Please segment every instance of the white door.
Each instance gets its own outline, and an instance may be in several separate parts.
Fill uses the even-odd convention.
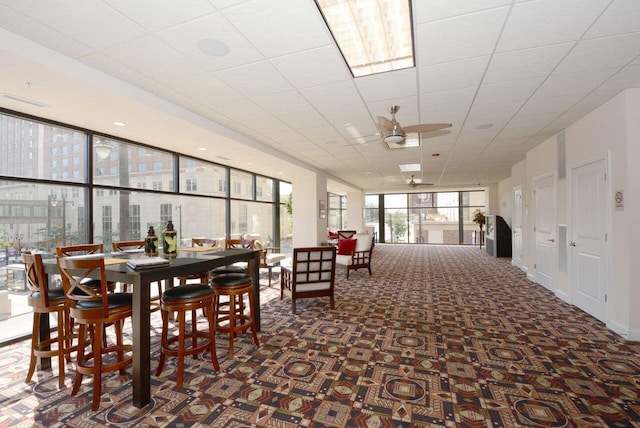
[[[521,269],[523,265],[523,233],[522,229],[523,225],[523,202],[522,187],[518,186],[513,188],[513,218],[512,227],[513,225],[512,234],[513,232],[512,241],[512,264]]]
[[[607,308],[606,297],[608,289],[606,254],[606,215],[607,211],[608,191],[606,180],[606,162],[603,158],[591,163],[571,169],[570,243],[569,243],[571,298],[572,303],[603,322],[607,322]]]
[[[554,291],[555,253],[556,246],[555,241],[555,177],[552,175],[539,178],[533,180],[534,211],[535,260],[534,267],[534,280],[548,289]]]

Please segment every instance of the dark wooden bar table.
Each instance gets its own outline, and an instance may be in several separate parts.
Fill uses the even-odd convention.
[[[260,332],[260,304],[259,281],[260,252],[256,250],[244,249],[238,249],[199,251],[180,249],[176,257],[170,259],[169,265],[138,270],[133,270],[124,263],[106,266],[106,276],[109,281],[133,284],[132,342],[133,346],[133,405],[139,409],[150,403],[151,388],[150,351],[150,283],[160,280],[165,280],[172,285],[174,278],[205,271],[221,266],[232,264],[238,262],[247,262],[249,272],[253,278],[254,310],[256,322],[256,329]],[[55,259],[45,260],[45,272],[49,275],[60,273]],[[140,253],[136,255],[118,253],[105,254],[105,258],[133,258],[140,257]],[[47,363],[42,361],[42,366],[46,367]],[[47,324],[45,331],[50,332]]]

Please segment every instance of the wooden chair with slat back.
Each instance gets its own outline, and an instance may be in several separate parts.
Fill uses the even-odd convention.
[[[58,257],[66,257],[86,255],[98,255],[104,253],[104,244],[100,243],[96,243],[94,244],[80,244],[57,247],[56,252]],[[89,278],[85,278],[85,285],[95,285],[99,286],[99,281]],[[116,286],[116,282],[108,282],[108,288],[110,292],[115,291]]]
[[[281,269],[281,290],[280,297],[282,301],[285,291],[292,296],[292,313],[296,315],[296,300],[304,298],[321,297],[326,296],[330,298],[330,308],[335,309],[334,294],[336,248],[329,246],[294,248],[292,262],[290,266],[284,263]]]
[[[112,248],[114,252],[118,252],[144,249],[145,240],[130,240],[128,241],[116,241],[112,242]],[[156,281],[157,289],[157,295],[153,293],[150,297],[150,310],[153,312],[160,310],[160,298],[163,292],[162,285],[162,281]],[[129,284],[122,283],[121,288],[122,292],[128,292],[129,288]]]
[[[71,396],[78,393],[84,375],[90,375],[93,379],[93,388],[92,411],[99,409],[101,392],[101,378],[103,373],[119,371],[121,375],[125,375],[125,368],[132,363],[132,345],[124,343],[123,328],[124,321],[132,316],[132,293],[109,293],[106,277],[104,259],[78,259],[71,257],[58,257],[58,265],[62,279],[63,288],[70,315],[79,326],[79,334],[77,351],[76,374]],[[104,337],[109,326],[115,327],[115,344],[108,344]],[[84,279],[99,277],[100,286],[86,286]]]
[[[27,251],[21,255],[25,264],[26,280],[30,293],[27,299],[27,304],[33,308],[33,321],[30,360],[30,364],[25,382],[29,383],[36,369],[37,357],[58,357],[58,388],[64,388],[65,368],[65,360],[70,361],[70,353],[77,349],[73,344],[73,339],[71,319],[66,304],[63,288],[49,288],[48,278],[45,273],[41,254],[33,254]],[[40,322],[43,316],[55,315],[57,319],[57,331],[54,338],[41,339]]]

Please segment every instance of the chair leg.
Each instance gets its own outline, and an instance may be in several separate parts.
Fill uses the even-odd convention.
[[[217,357],[215,337],[214,318],[215,320],[215,311],[216,305],[210,306],[212,307],[204,308],[208,322],[209,326],[209,330],[211,338],[210,339],[211,343],[210,348],[211,357],[213,366],[216,371],[220,371],[219,363]]]
[[[35,371],[36,365],[36,361],[35,350],[38,345],[39,339],[39,328],[40,318],[41,314],[34,312],[33,315],[32,338],[31,342],[30,359],[30,363],[25,383],[29,383]]]
[[[58,357],[58,369],[59,387],[61,390],[64,386],[65,372],[65,356],[66,352],[65,343],[65,330],[66,328],[63,321],[59,319],[61,318],[59,315],[57,326],[57,335]]]
[[[162,320],[163,326],[162,325],[161,342],[161,349],[167,347],[168,331],[168,322],[169,314],[165,311],[161,311]],[[159,358],[159,363],[156,371],[154,376],[159,376],[163,369],[165,361],[165,356],[164,352],[161,352]]]
[[[92,411],[97,411],[100,403],[101,389],[101,377],[102,355],[103,336],[105,331],[103,324],[96,324],[94,328],[94,339],[92,343],[93,355],[93,369],[92,373],[93,379],[93,388]]]
[[[79,333],[77,355],[77,359],[76,363],[79,367],[85,365],[85,349],[87,345],[86,341],[87,337],[87,328],[86,324],[79,324]],[[77,395],[81,385],[83,376],[80,370],[76,369],[76,374],[73,387],[71,394],[73,396]]]
[[[248,297],[249,295],[249,308],[250,314],[253,324],[251,328],[253,338],[255,346],[260,346],[259,343],[256,331],[255,315],[254,308],[254,304],[253,293],[249,291]]]
[[[182,388],[183,383],[184,367],[184,358],[185,336],[185,331],[186,315],[185,311],[180,311],[178,315],[179,329],[178,344],[177,367],[177,375],[176,388],[179,392]]]

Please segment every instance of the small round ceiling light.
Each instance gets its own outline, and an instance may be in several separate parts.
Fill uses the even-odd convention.
[[[226,56],[229,52],[229,47],[224,43],[218,40],[214,39],[202,39],[197,42],[198,49],[206,54],[213,56]]]
[[[113,125],[121,127],[127,126],[126,125],[124,122],[116,121],[112,123],[114,124]]]

